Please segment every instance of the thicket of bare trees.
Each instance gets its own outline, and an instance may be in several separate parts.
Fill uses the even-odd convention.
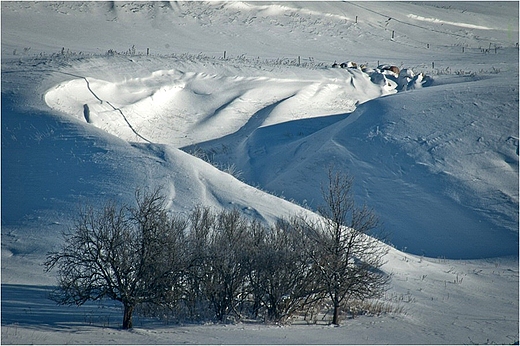
[[[107,203],[102,210],[97,211],[89,207],[81,211],[74,226],[65,236],[61,251],[49,253],[45,265],[47,270],[57,269],[59,284],[53,299],[62,304],[82,304],[87,301],[107,298],[122,302],[123,308],[123,329],[132,328],[132,314],[137,306],[151,314],[167,314],[180,319],[225,321],[243,319],[283,322],[297,314],[304,314],[332,306],[332,324],[339,324],[341,309],[347,307],[351,302],[380,297],[384,293],[389,277],[380,270],[387,248],[374,238],[367,236],[378,224],[373,212],[364,206],[360,208],[355,207],[351,191],[352,181],[348,176],[330,171],[329,184],[324,190],[325,207],[318,211],[322,217],[311,220],[298,216],[280,220],[274,225],[266,225],[256,220],[248,219],[236,210],[215,211],[205,207],[196,207],[188,217],[170,214],[160,189],[144,192],[136,191],[136,206],[119,206],[112,202]]]

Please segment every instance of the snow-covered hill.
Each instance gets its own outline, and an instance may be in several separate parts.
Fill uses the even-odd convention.
[[[263,343],[507,343],[518,339],[518,2],[409,3],[387,2],[60,2],[2,2],[2,343],[128,343],[228,343],[232,342]],[[268,221],[290,214],[308,212],[297,205],[315,208],[321,204],[321,186],[330,165],[354,175],[358,201],[368,203],[380,217],[394,247],[384,268],[395,277],[386,301],[404,305],[404,314],[347,321],[341,328],[297,326],[282,328],[244,325],[223,330],[210,326],[160,327],[149,321],[131,335],[104,326],[112,318],[118,322],[117,312],[96,313],[96,308],[56,308],[41,295],[56,281],[39,266],[47,252],[55,248],[81,203],[99,204],[109,198],[130,202],[136,187],[162,185],[168,190],[172,211],[187,212],[197,204],[236,209]],[[402,89],[404,79],[376,69],[381,64],[393,65],[434,81]],[[354,61],[368,69],[332,68],[332,62]],[[68,327],[85,333],[75,339],[67,336]],[[95,327],[90,326],[80,315],[89,316]],[[197,157],[209,159],[218,169]]]

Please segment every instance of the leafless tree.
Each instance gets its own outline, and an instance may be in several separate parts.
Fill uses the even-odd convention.
[[[122,302],[124,308],[122,329],[132,328],[132,316],[134,309],[138,304],[147,303],[167,306],[173,304],[178,299],[179,287],[186,268],[185,243],[185,220],[168,215],[165,206],[165,198],[160,192],[160,188],[150,192],[136,192],[136,207],[118,206],[112,202],[107,203],[99,212],[88,206],[81,211],[73,227],[64,234],[64,242],[60,251],[49,253],[45,265],[48,271],[57,267],[59,286],[53,297],[58,303],[83,305],[86,301],[106,298]]]
[[[207,268],[209,264],[208,251],[212,234],[216,220],[216,214],[208,207],[196,206],[191,213],[189,217],[189,230],[187,247],[190,264],[186,277],[185,292],[184,296],[188,311],[189,317],[196,320],[204,318],[207,314],[205,291],[205,284]]]
[[[317,298],[318,291],[316,282],[317,276],[311,261],[307,256],[305,239],[298,227],[293,227],[294,223],[289,220],[280,220],[272,227],[264,227],[263,232],[254,245],[250,247],[252,256],[252,265],[249,274],[251,287],[255,297],[255,301],[260,303],[266,311],[266,319],[271,321],[282,322],[301,310],[308,304]]]
[[[239,318],[240,314],[237,308],[246,299],[246,295],[242,293],[245,287],[246,273],[245,263],[249,233],[250,222],[237,210],[214,212],[206,207],[197,207],[190,216],[189,252],[191,264],[187,279],[187,295],[189,308],[192,314],[201,316],[206,305],[213,313],[213,317],[220,321],[232,315]]]
[[[224,210],[217,214],[216,221],[209,248],[207,249],[209,262],[206,268],[205,293],[215,313],[216,320],[223,321],[225,317],[232,315],[240,316],[237,308],[245,297],[240,293],[244,287],[244,282],[246,278],[246,267],[243,265],[245,261],[249,227],[249,221],[235,209],[231,211]]]
[[[369,234],[377,228],[379,223],[375,213],[365,205],[360,207],[356,206],[352,190],[354,180],[348,175],[330,170],[328,176],[328,185],[322,189],[325,206],[318,210],[323,219],[312,222],[305,220],[307,229],[306,233],[314,245],[309,255],[318,271],[323,291],[327,294],[333,304],[333,324],[339,324],[341,306],[352,300],[362,300],[379,297],[384,293],[390,277],[380,270],[387,252],[387,247]]]

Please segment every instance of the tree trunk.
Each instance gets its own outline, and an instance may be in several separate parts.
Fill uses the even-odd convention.
[[[132,305],[128,303],[124,303],[124,309],[123,324],[122,328],[125,329],[131,329],[132,327],[132,316],[134,308],[134,305]]]
[[[339,312],[340,308],[339,304],[334,303],[334,310],[332,324],[337,325],[339,325]]]

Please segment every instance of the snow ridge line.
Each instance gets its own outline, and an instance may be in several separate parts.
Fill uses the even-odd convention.
[[[114,107],[109,101],[105,101],[109,106],[113,108],[113,110],[117,110],[122,116],[125,121],[128,125],[129,127],[138,137],[151,144],[152,142],[141,135],[135,130],[126,117],[120,108]]]
[[[102,103],[103,103],[103,100],[98,97],[91,88],[90,85],[90,84],[87,78],[82,76],[81,78],[83,78],[86,82],[88,90],[92,93],[92,95]]]
[[[120,108],[116,107],[113,105],[108,101],[104,101],[99,97],[95,94],[95,92],[91,89],[90,84],[87,78],[83,76],[77,75],[74,74],[61,71],[55,71],[57,72],[68,75],[69,75],[86,80],[87,87],[91,94],[98,100],[102,103],[104,102],[109,105],[112,109],[119,112],[131,130],[140,138],[149,143],[153,143],[153,142],[144,137],[140,134],[134,128],[128,120]]]

